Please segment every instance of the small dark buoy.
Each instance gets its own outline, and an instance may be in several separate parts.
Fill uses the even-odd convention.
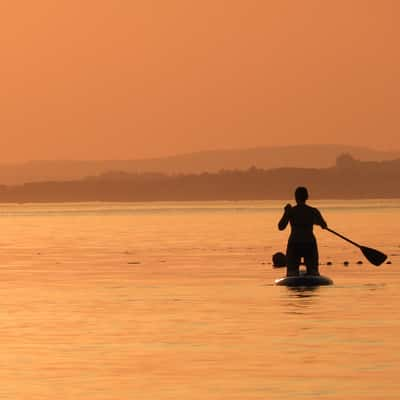
[[[330,261],[329,261],[325,264],[329,266],[333,265],[334,264]]]
[[[357,263],[357,265],[361,265],[364,263],[361,261],[357,261],[356,265]]]
[[[349,266],[349,262],[347,261],[345,261],[343,262],[344,266]]]
[[[281,252],[278,252],[274,254],[272,258],[273,266],[274,267],[285,267],[287,263],[286,262],[286,256],[285,254]]]
[[[392,264],[392,262],[390,260],[385,263],[387,264]]]

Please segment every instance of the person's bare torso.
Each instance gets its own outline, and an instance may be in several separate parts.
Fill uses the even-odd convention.
[[[289,220],[291,227],[291,233],[289,239],[289,243],[311,243],[316,241],[315,237],[313,233],[313,225],[319,225],[323,226],[325,223],[319,211],[315,208],[309,206],[305,204],[300,204],[291,208],[290,213]]]

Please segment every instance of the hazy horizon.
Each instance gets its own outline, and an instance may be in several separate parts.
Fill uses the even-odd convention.
[[[130,161],[148,161],[160,159],[165,159],[177,157],[194,155],[203,153],[234,152],[257,150],[264,150],[285,149],[307,147],[346,147],[358,149],[362,149],[368,151],[380,153],[386,153],[391,154],[400,153],[400,148],[388,148],[388,149],[370,146],[363,146],[355,144],[331,143],[304,143],[300,144],[280,145],[269,145],[234,147],[221,147],[200,149],[189,151],[173,152],[163,155],[151,155],[142,157],[120,158],[73,158],[75,157],[65,158],[52,157],[31,159],[22,160],[6,161],[0,160],[0,165],[10,165],[8,166],[42,162],[85,162]]]
[[[7,185],[21,184],[31,182],[76,180],[83,179],[89,176],[98,176],[106,173],[118,171],[128,173],[194,174],[207,172],[211,173],[226,170],[246,170],[252,167],[267,170],[284,167],[301,168],[329,168],[335,165],[339,155],[349,153],[355,160],[366,161],[386,161],[400,159],[400,151],[382,152],[363,147],[336,145],[313,145],[274,147],[258,147],[239,150],[218,150],[178,154],[178,155],[160,158],[121,160],[36,160],[19,163],[10,163],[0,162],[0,184]]]
[[[0,31],[3,38],[0,113],[2,123],[0,141],[0,160],[6,162],[54,159],[79,160],[144,159],[216,149],[339,142],[348,145],[361,145],[382,150],[400,149],[400,122],[396,100],[400,91],[400,57],[396,47],[400,29],[395,17],[399,15],[400,3],[390,0],[375,2],[354,1],[323,2],[312,0],[297,2],[286,0],[277,2],[208,0],[198,3],[184,1],[112,2],[101,0],[95,3],[45,0],[34,2],[24,0],[3,4]]]

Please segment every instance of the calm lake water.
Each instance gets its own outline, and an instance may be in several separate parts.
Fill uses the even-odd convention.
[[[400,319],[400,200],[384,200],[311,202],[321,209],[330,227],[363,244],[386,252],[392,262],[378,268],[368,264],[358,249],[316,227],[322,262],[332,261],[332,266],[321,265],[321,273],[332,278],[336,285],[312,290],[294,290],[273,285],[273,280],[285,274],[283,270],[272,268],[270,261],[274,252],[284,250],[289,231],[279,232],[276,227],[284,202],[217,202],[197,203],[0,205],[1,313],[0,326],[0,399],[162,400],[167,399],[197,400],[308,399],[400,399]],[[351,264],[343,267],[345,259]]]

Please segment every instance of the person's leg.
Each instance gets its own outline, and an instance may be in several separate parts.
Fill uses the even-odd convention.
[[[300,256],[300,255],[297,248],[292,244],[288,244],[286,255],[287,261],[287,276],[299,276]]]
[[[305,248],[304,262],[306,266],[308,275],[314,275],[318,276],[319,274],[319,259],[318,248],[316,243],[311,243],[309,246],[308,244],[306,250]]]

